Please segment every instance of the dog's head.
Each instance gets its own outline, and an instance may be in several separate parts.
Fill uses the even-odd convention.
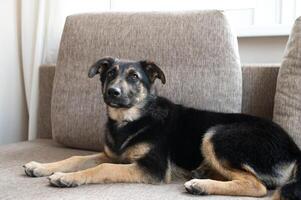
[[[106,57],[99,60],[94,64],[90,68],[88,75],[91,78],[98,74],[100,75],[100,80],[102,87],[102,91],[105,103],[110,107],[121,108],[130,108],[139,104],[145,102],[152,93],[152,86],[156,79],[159,78],[164,85],[166,81],[165,76],[161,69],[154,63],[146,60],[140,61],[134,61],[120,60],[116,58]]]

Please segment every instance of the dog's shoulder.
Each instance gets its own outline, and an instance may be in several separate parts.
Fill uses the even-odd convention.
[[[164,97],[158,96],[151,102],[151,103],[147,111],[147,114],[153,118],[154,120],[158,120],[160,121],[169,119],[170,117],[174,117],[178,111],[180,107],[182,107],[183,106],[174,103],[170,100]]]

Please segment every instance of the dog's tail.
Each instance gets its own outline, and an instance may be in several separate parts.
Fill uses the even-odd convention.
[[[283,200],[283,199],[288,200],[301,200],[301,156],[298,161],[297,159],[296,166],[297,164],[296,169],[295,175],[292,180],[280,188],[280,189],[275,195],[273,199],[274,200],[278,199]]]

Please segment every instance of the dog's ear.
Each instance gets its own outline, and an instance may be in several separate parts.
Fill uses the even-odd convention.
[[[142,60],[144,61],[140,61],[140,63],[143,68],[146,72],[151,82],[151,83],[155,83],[154,82],[156,78],[160,79],[163,84],[167,83],[166,82],[166,79],[164,74],[162,70],[153,62],[146,60]]]
[[[99,60],[91,66],[89,70],[88,75],[89,78],[93,78],[96,74],[99,74],[109,68],[114,63],[115,59],[111,57],[107,57],[103,58]]]

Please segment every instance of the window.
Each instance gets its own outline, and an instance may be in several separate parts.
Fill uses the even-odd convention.
[[[238,36],[242,37],[247,36],[259,36],[282,35],[288,35],[293,22],[296,17],[301,14],[301,0],[209,0],[211,1],[205,0],[110,0],[110,10],[127,11],[140,11],[163,10],[193,10],[216,9],[223,10],[228,18],[230,23],[236,31]]]
[[[45,0],[47,17],[44,53],[44,63],[51,63],[56,61],[59,43],[66,16],[76,13],[95,12],[120,11],[168,11],[191,10],[195,10],[218,9],[224,11],[225,14],[238,37],[274,36],[288,35],[294,21],[301,13],[301,0],[71,0]]]

